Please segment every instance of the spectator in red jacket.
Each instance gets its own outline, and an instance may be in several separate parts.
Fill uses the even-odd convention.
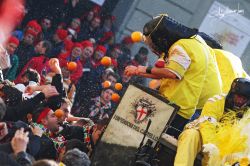
[[[54,35],[53,36],[53,49],[51,51],[51,57],[56,57],[60,54],[64,47],[64,42],[63,42],[66,38],[68,36],[68,32],[66,30],[62,29],[57,29]]]
[[[48,41],[40,41],[35,47],[35,51],[38,55],[37,56],[32,58],[25,66],[22,70],[15,81],[15,83],[20,83],[21,81],[21,77],[25,71],[29,68],[31,68],[35,70],[40,74],[41,78],[41,83],[42,85],[45,81],[45,77],[48,72],[49,74],[49,68],[48,63],[49,59],[47,56],[49,53],[51,49],[51,43]]]
[[[81,44],[79,43],[75,43],[71,52],[68,52],[64,54],[59,55],[58,57],[60,64],[61,67],[66,67],[67,65],[67,63],[72,61],[77,63],[77,67],[76,70],[72,71],[71,70],[70,79],[71,81],[76,84],[79,79],[80,79],[83,73],[82,69],[83,71],[82,65],[80,59],[82,55],[83,51],[83,48]]]
[[[26,34],[26,31],[31,30],[35,32],[36,36],[36,40],[34,41],[36,45],[39,41],[40,41],[42,40],[41,35],[42,31],[42,27],[41,26],[37,21],[38,20],[31,20],[31,22],[30,20],[26,26],[25,31]]]
[[[60,54],[64,54],[68,52],[71,52],[74,46],[74,44],[71,40],[65,39],[64,42],[64,48],[62,49]]]
[[[83,40],[85,41],[81,42],[81,44],[83,48],[83,53],[81,57],[81,60],[83,67],[84,65],[85,64],[87,59],[91,58],[94,52],[94,50],[93,43],[88,40]]]
[[[42,32],[42,28],[38,22],[36,21],[38,20],[31,20],[31,22],[30,20],[26,26],[26,30],[32,30],[37,33],[35,34],[37,35]]]
[[[103,57],[106,55],[106,51],[107,51],[105,47],[102,45],[98,45],[95,49],[95,50],[92,60],[91,58],[91,62],[94,68],[95,67],[96,67],[100,65],[101,64],[100,61],[102,58]]]

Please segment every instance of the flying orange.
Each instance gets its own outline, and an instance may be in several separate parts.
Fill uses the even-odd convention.
[[[109,88],[111,86],[111,82],[109,81],[104,81],[102,84],[103,88]]]
[[[111,101],[118,102],[120,100],[120,96],[116,93],[113,93],[111,99],[113,100]]]
[[[119,91],[120,89],[121,91],[123,87],[121,83],[116,83],[115,85],[115,89]]]
[[[131,34],[131,38],[133,42],[141,42],[143,40],[143,36],[141,32],[137,31],[136,31]]]
[[[67,66],[68,70],[71,71],[75,71],[77,68],[77,63],[72,61],[68,63]]]
[[[101,59],[101,63],[102,65],[107,67],[111,65],[112,64],[111,59],[110,57],[105,56]]]
[[[57,109],[54,113],[57,118],[61,118],[64,114],[64,111],[60,109]]]

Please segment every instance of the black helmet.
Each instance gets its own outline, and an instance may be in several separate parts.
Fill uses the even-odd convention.
[[[204,39],[208,46],[209,46],[214,49],[223,49],[223,47],[220,42],[216,40],[210,36],[203,32],[199,32],[198,35],[200,36]]]
[[[179,23],[166,15],[160,15],[156,17],[155,17],[150,21],[145,24],[143,30],[143,34],[150,37],[153,43],[153,49],[158,53],[156,54],[166,53],[167,55],[168,50],[174,43],[180,39],[187,38],[189,38],[194,35],[197,34],[198,30],[196,29],[191,29]]]
[[[243,96],[248,100],[242,105],[240,109],[242,109],[250,106],[250,80],[246,78],[236,78],[233,82],[231,86],[231,88],[226,98],[225,108],[233,109],[237,109],[238,107],[235,105],[234,100],[234,95],[238,95]]]

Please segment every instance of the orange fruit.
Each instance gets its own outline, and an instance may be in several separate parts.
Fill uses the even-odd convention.
[[[105,88],[109,88],[111,86],[111,82],[109,81],[104,81],[102,85],[104,89]]]
[[[61,118],[64,114],[64,111],[60,109],[57,109],[54,113],[57,118]]]
[[[101,63],[103,66],[107,66],[106,67],[111,65],[112,61],[111,63],[111,58],[106,56],[105,56],[101,59]]]
[[[158,88],[158,87],[160,84],[160,80],[154,79],[150,81],[149,84],[149,88],[154,89]]]
[[[141,32],[137,31],[136,31],[131,34],[131,38],[133,42],[141,42],[143,38],[143,36]]]
[[[120,100],[120,96],[116,93],[113,93],[111,97],[111,100],[115,102],[118,102]]]
[[[77,68],[77,63],[72,61],[67,63],[67,67],[69,71],[75,71]]]
[[[115,85],[115,89],[119,91],[120,89],[121,91],[123,87],[121,83],[116,83]]]

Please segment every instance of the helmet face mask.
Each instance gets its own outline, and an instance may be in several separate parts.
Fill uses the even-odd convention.
[[[152,41],[153,40],[149,37],[151,36],[146,36],[144,41],[148,46],[152,52],[156,54],[158,56],[162,55],[161,54],[161,53],[160,50],[159,52],[157,48]]]
[[[236,110],[240,110],[248,108],[250,105],[250,80],[246,78],[236,78],[233,82],[231,86],[231,88],[226,98],[225,108],[227,108],[232,109],[236,111]]]
[[[165,14],[166,15],[163,14],[156,17],[155,17],[144,25],[143,31],[143,35],[147,37],[145,38],[150,38],[153,44],[151,46],[154,52],[155,52],[159,55],[163,53],[167,54],[169,49],[174,43],[180,39],[189,38],[197,34],[198,30],[196,29],[191,29],[177,22],[173,19],[169,17]]]
[[[143,35],[146,36],[146,40],[145,43],[150,47],[151,51],[158,55],[159,55],[167,49],[161,48],[165,46],[164,45],[161,41],[162,39],[160,35],[158,33],[158,27],[163,19],[164,15],[160,16],[159,16],[152,18],[154,19],[145,24],[144,28],[143,29]]]
[[[250,101],[248,98],[237,94],[235,94],[234,97],[233,101],[234,103],[234,107],[237,109],[243,109],[247,107],[250,103],[249,101]]]

